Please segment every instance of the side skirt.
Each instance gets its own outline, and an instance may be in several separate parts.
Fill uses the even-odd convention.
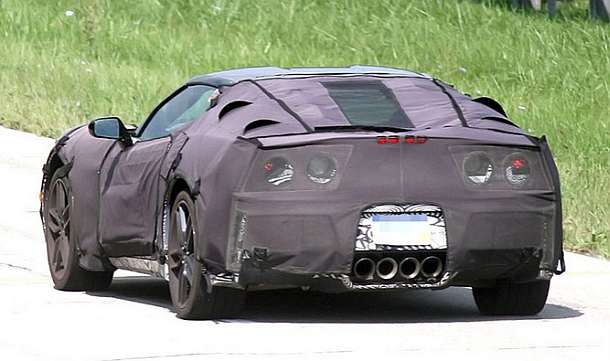
[[[167,263],[162,264],[156,259],[141,257],[115,257],[109,259],[112,265],[118,269],[130,271],[149,275],[169,281],[169,269]],[[233,274],[222,273],[218,274],[211,274],[204,270],[203,274],[207,283],[211,286],[228,287],[243,289],[243,288],[239,283],[239,274]]]
[[[147,274],[152,276],[169,280],[169,277],[167,264],[160,264],[157,259],[134,257],[118,257],[114,258],[109,258],[109,260],[113,266],[119,269],[140,273]]]

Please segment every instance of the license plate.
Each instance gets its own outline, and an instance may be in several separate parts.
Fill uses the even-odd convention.
[[[432,245],[432,230],[428,221],[428,217],[424,214],[377,214],[372,216],[371,228],[375,244],[394,246],[405,246],[428,245]]]

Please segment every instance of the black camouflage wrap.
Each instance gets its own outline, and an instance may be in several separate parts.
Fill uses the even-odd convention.
[[[452,285],[471,285],[489,279],[534,279],[540,270],[556,271],[562,255],[561,205],[558,173],[546,140],[527,135],[499,110],[484,104],[427,75],[388,68],[354,67],[341,69],[296,69],[260,68],[221,72],[192,79],[188,84],[207,84],[219,87],[220,97],[202,118],[173,132],[170,137],[140,142],[128,148],[114,140],[92,138],[85,126],[69,132],[54,149],[45,168],[49,179],[51,159],[58,157],[64,165],[69,164],[69,177],[74,197],[74,219],[82,266],[93,271],[108,268],[106,257],[136,256],[163,259],[166,253],[164,215],[174,184],[186,184],[194,198],[199,221],[197,253],[211,273],[238,272],[247,280],[247,272],[308,276],[323,274],[350,274],[358,239],[362,240],[362,211],[378,205],[410,206],[424,204],[441,210],[447,238],[446,269],[452,276]],[[379,82],[390,89],[414,128],[408,132],[324,131],[320,127],[350,124],[323,84],[338,82]],[[478,187],[465,181],[462,165],[465,156],[472,151],[485,151],[500,160],[514,152],[526,153],[536,174],[536,183],[524,189],[507,186]],[[263,163],[275,155],[289,159],[295,168],[295,180],[288,186],[275,188],[261,181]],[[337,161],[337,177],[327,185],[308,183],[303,174],[312,154],[331,154]],[[399,144],[377,144],[378,136],[399,136]],[[409,144],[404,137],[427,139],[423,144]]]

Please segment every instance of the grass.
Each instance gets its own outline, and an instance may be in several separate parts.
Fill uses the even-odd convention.
[[[586,20],[587,1],[562,1],[557,18],[550,19],[543,14],[511,12],[505,0],[450,1],[417,0],[409,1],[280,1],[196,0],[66,1],[0,0],[0,124],[48,136],[58,136],[63,130],[97,115],[115,114],[132,123],[139,123],[157,102],[190,76],[219,69],[253,65],[304,66],[340,66],[352,64],[377,64],[409,68],[430,73],[473,95],[487,95],[498,99],[516,122],[535,135],[546,134],[555,153],[562,177],[566,243],[572,249],[610,257],[610,25]]]

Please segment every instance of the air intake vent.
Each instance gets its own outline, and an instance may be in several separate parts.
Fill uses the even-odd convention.
[[[218,115],[219,120],[232,110],[245,106],[252,104],[252,103],[248,101],[239,100],[228,103],[224,106],[220,111]]]
[[[247,125],[244,129],[244,134],[255,129],[259,128],[276,124],[279,124],[279,122],[273,120],[265,119],[260,119],[252,122]]]

